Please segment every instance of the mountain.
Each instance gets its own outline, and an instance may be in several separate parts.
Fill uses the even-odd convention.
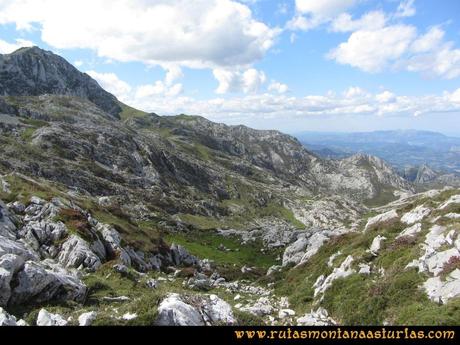
[[[356,154],[341,160],[324,159],[309,151],[295,138],[277,131],[263,131],[211,122],[202,117],[182,115],[164,117],[130,108],[100,88],[95,81],[52,53],[33,48],[0,57],[8,66],[8,73],[0,74],[0,183],[0,323],[125,325],[310,324],[360,322],[347,317],[341,306],[356,303],[357,295],[339,293],[341,281],[336,279],[342,271],[353,279],[344,289],[383,289],[383,296],[369,292],[371,305],[390,300],[391,288],[375,286],[375,281],[385,276],[389,284],[401,284],[401,291],[419,299],[427,294],[412,294],[427,278],[424,272],[403,272],[407,259],[419,258],[414,242],[397,238],[399,231],[419,231],[402,228],[406,219],[423,222],[421,235],[434,224],[446,227],[453,240],[433,251],[450,250],[435,263],[440,265],[454,257],[457,218],[458,190],[445,190],[425,195],[414,195],[414,187],[382,159],[366,154]],[[405,313],[401,306],[389,303],[374,313],[359,309],[369,323],[402,323]],[[412,307],[448,323],[453,297],[440,293],[446,304],[439,308],[425,296],[426,305]],[[388,238],[381,259],[367,252],[370,246],[375,253],[374,236]],[[318,297],[313,285],[338,296]],[[359,274],[357,265],[369,265],[369,275]],[[456,281],[455,269],[444,272]],[[430,209],[430,222],[423,205],[426,201]],[[403,282],[408,276],[411,280],[408,289]]]
[[[358,153],[366,153],[380,157],[388,162],[398,169],[403,170],[408,167],[422,166],[427,165],[434,169],[449,173],[460,174],[460,138],[446,136],[436,132],[412,130],[396,130],[392,131],[358,132],[354,133],[334,133],[304,132],[295,135],[305,146],[314,152],[332,158],[341,158]]]
[[[87,75],[80,72],[61,57],[50,52],[42,50],[37,47],[19,49],[11,54],[4,55],[0,55],[0,76],[1,80],[0,89],[0,95],[9,96],[35,96],[47,94],[75,96],[91,101],[104,111],[116,117],[117,117],[122,110],[116,98],[112,95],[101,88],[96,81]]]

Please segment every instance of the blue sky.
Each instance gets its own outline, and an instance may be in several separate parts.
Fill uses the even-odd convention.
[[[173,1],[157,0],[82,0],[7,0],[0,2],[0,53],[8,53],[21,46],[36,45],[60,54],[82,71],[88,73],[104,87],[125,102],[144,110],[166,115],[184,113],[202,115],[212,120],[232,124],[244,124],[257,128],[271,128],[293,133],[305,130],[336,131],[361,131],[387,129],[425,129],[460,135],[460,11],[460,0],[408,0],[292,0],[288,1],[248,0],[244,1],[220,0]]]

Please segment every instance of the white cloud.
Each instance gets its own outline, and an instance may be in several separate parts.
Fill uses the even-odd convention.
[[[280,30],[269,26],[255,19],[249,7],[239,2],[230,0],[159,0],[155,1],[139,0],[83,0],[79,1],[45,0],[0,0],[0,24],[15,23],[18,29],[29,29],[34,28],[41,31],[41,39],[55,49],[87,48],[94,50],[102,57],[119,61],[139,61],[149,64],[215,68],[234,66],[249,65],[262,58],[273,45]]]
[[[253,93],[259,91],[261,87],[266,81],[266,76],[264,72],[252,68],[243,72],[223,69],[214,69],[213,74],[219,83],[218,87],[215,91],[216,93],[221,94],[236,92]]]
[[[449,98],[451,102],[458,103],[460,104],[460,88],[458,89],[451,94],[450,94]]]
[[[352,33],[347,42],[342,43],[328,54],[328,58],[336,60],[339,64],[347,64],[361,69],[367,72],[378,72],[387,66],[389,62],[394,61],[402,56],[406,51],[416,36],[416,28],[406,25],[394,25],[375,30],[359,30]]]
[[[396,12],[395,16],[398,17],[410,17],[415,15],[416,13],[416,9],[414,5],[415,0],[403,0],[399,5]]]
[[[438,26],[431,27],[426,33],[419,35],[415,26],[400,24],[386,25],[392,18],[386,16],[382,11],[375,11],[364,14],[361,18],[355,20],[346,12],[333,19],[330,30],[337,32],[352,32],[347,41],[330,51],[327,57],[341,64],[347,64],[367,72],[381,72],[387,68],[417,72],[429,77],[438,77],[446,79],[453,79],[460,76],[460,49],[454,48],[454,43],[444,41],[445,32]],[[398,11],[405,9],[406,17],[413,6],[413,2],[407,1],[400,4]]]
[[[83,66],[84,62],[85,61],[80,60],[76,60],[75,62],[74,60],[74,64],[76,67],[80,67]]]
[[[217,98],[206,100],[199,100],[189,97],[181,96],[169,99],[161,96],[138,98],[132,104],[141,109],[167,115],[172,115],[181,113],[200,114],[214,121],[235,122],[243,122],[247,123],[251,121],[273,118],[280,119],[296,119],[314,116],[319,117],[345,116],[350,115],[370,117],[376,116],[393,117],[409,117],[450,112],[460,112],[460,89],[451,93],[447,92],[441,95],[411,96],[397,95],[389,91],[374,94],[360,88],[356,88],[359,92],[349,93],[345,90],[342,94],[328,93],[324,95],[308,95],[304,97],[295,97],[284,94],[253,94],[231,98]]]
[[[22,47],[29,47],[34,46],[34,43],[30,41],[22,39],[16,39],[15,43],[10,43],[0,39],[0,54],[9,54]]]
[[[385,91],[381,93],[380,93],[375,96],[376,100],[380,103],[385,103],[394,102],[396,99],[396,95],[389,91]]]
[[[367,13],[357,20],[353,20],[351,15],[347,13],[343,13],[338,16],[332,21],[331,26],[331,31],[336,32],[349,32],[359,30],[375,30],[383,28],[385,26],[387,19],[384,12],[380,11],[373,11]]]
[[[314,28],[333,19],[336,16],[344,12],[357,4],[360,0],[323,0],[319,1],[311,0],[296,0],[296,15],[287,23],[286,27],[291,30],[299,30],[306,31]]]
[[[364,96],[368,93],[366,91],[359,87],[349,87],[344,93],[345,98],[355,98],[360,96]]]
[[[419,37],[412,43],[411,50],[416,53],[421,53],[430,51],[438,47],[442,43],[444,35],[444,31],[438,27],[432,27],[426,34]]]
[[[86,73],[94,79],[100,84],[102,88],[113,94],[118,98],[123,101],[127,100],[127,95],[131,92],[132,88],[129,84],[119,79],[117,75],[113,73],[99,73],[95,71],[87,71]]]
[[[330,18],[344,12],[358,3],[358,0],[323,0],[319,1],[313,0],[296,0],[296,8],[300,13],[305,14],[310,14],[317,17],[326,18]]]
[[[183,85],[179,83],[174,84],[166,82],[171,79],[167,74],[164,81],[159,80],[151,84],[140,85],[135,87],[133,87],[126,82],[122,80],[114,73],[99,73],[95,71],[89,71],[86,73],[93,78],[106,90],[114,95],[123,102],[131,104],[136,104],[141,100],[146,100],[157,97],[166,98],[170,99],[179,96],[183,91]]]
[[[279,82],[273,81],[269,84],[268,91],[272,91],[280,94],[284,94],[285,93],[289,90],[288,85]]]
[[[169,86],[171,86],[172,85],[174,81],[183,77],[183,73],[180,67],[178,66],[173,65],[168,67],[167,66],[167,71],[165,79],[165,84]]]

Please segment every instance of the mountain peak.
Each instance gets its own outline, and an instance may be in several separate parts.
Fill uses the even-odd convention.
[[[44,50],[38,47],[23,47],[10,54],[0,55],[0,95],[9,96],[37,96],[45,94],[65,95],[78,97],[89,100],[101,109],[115,117],[119,117],[119,114],[122,110],[116,97],[101,88],[99,84],[87,74],[81,72],[63,58],[49,51]]]

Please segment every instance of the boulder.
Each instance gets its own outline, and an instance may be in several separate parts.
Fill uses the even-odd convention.
[[[79,323],[79,326],[89,326],[93,323],[97,316],[97,313],[93,311],[91,312],[89,312],[81,314],[78,319]]]
[[[379,235],[374,238],[368,251],[369,252],[375,256],[377,256],[381,248],[382,242],[386,240],[386,237]]]
[[[17,320],[15,316],[8,314],[1,306],[0,309],[0,326],[17,326]]]
[[[66,270],[55,268],[55,271],[45,268],[42,263],[27,261],[23,269],[16,274],[15,281],[15,286],[11,293],[11,297],[9,303],[13,305],[24,304],[32,301],[36,303],[44,302],[53,300],[62,301],[66,301],[71,300],[81,302],[85,298],[86,292],[86,286],[77,278],[71,275]]]
[[[67,322],[61,315],[57,314],[50,313],[46,310],[42,308],[39,312],[36,322],[37,326],[66,326]]]
[[[437,303],[446,303],[449,299],[454,298],[460,296],[460,269],[456,269],[448,275],[444,281],[441,280],[440,277],[433,277],[428,279],[423,285],[423,287],[429,298],[433,301]]]
[[[247,312],[254,315],[258,316],[262,316],[269,315],[273,313],[275,309],[270,300],[268,297],[260,297],[255,303],[251,305],[243,306],[241,309],[241,311]]]
[[[408,212],[401,217],[401,222],[405,223],[410,225],[423,220],[423,218],[424,218],[431,213],[431,209],[428,208],[421,205],[415,208],[409,212]]]
[[[315,311],[311,310],[311,312],[306,314],[303,316],[297,319],[297,325],[300,326],[326,326],[335,325],[336,323],[333,319],[329,317],[328,313],[325,309],[320,307]]]
[[[315,289],[314,294],[315,297],[320,294],[323,294],[332,284],[336,280],[340,278],[344,278],[356,272],[350,267],[354,260],[353,257],[349,255],[342,263],[338,268],[334,268],[332,273],[326,277],[323,275],[319,276],[313,287]]]
[[[6,306],[11,296],[11,289],[10,284],[13,277],[24,265],[24,261],[21,257],[14,254],[6,254],[0,258],[0,306]]]
[[[366,231],[372,227],[380,223],[395,221],[395,220],[400,219],[396,210],[391,210],[389,211],[379,215],[369,218],[365,226],[364,232],[365,231]]]
[[[407,236],[414,236],[422,231],[422,227],[421,223],[415,223],[415,224],[403,230],[396,238],[396,239]]]
[[[25,260],[39,260],[39,256],[35,253],[23,243],[19,241],[14,240],[4,237],[0,235],[0,257],[7,254],[13,254],[17,255],[21,257]]]
[[[90,270],[94,271],[102,265],[100,258],[91,250],[87,242],[79,237],[75,235],[71,235],[64,243],[61,248],[58,258],[58,260],[63,266],[68,267],[76,268],[81,267],[87,268]]]
[[[295,311],[291,309],[281,309],[278,314],[278,316],[280,319],[284,319],[290,317],[295,316]]]
[[[158,309],[158,317],[155,324],[161,326],[193,326],[216,325],[232,325],[236,322],[230,305],[215,295],[205,296],[182,296],[178,294],[172,294],[165,298],[161,303]]]
[[[189,253],[185,248],[180,245],[174,244],[172,244],[170,248],[172,258],[173,262],[176,266],[196,266],[199,264],[199,260],[194,256]]]

